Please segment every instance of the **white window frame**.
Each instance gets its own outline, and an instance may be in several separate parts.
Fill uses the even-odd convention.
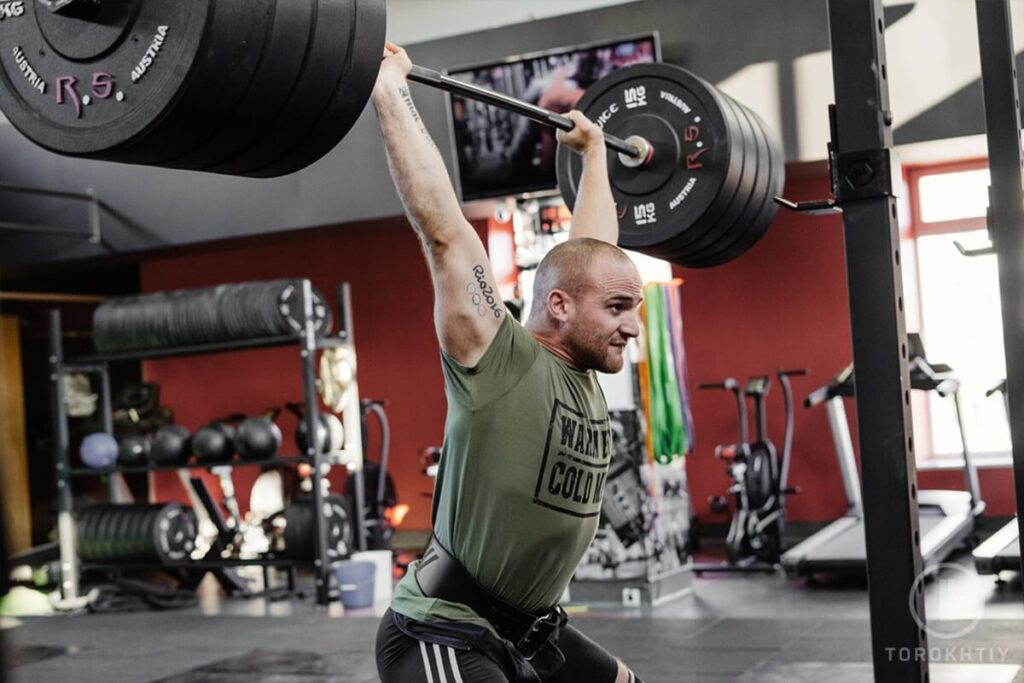
[[[987,224],[985,215],[949,220],[926,222],[923,218],[920,188],[921,179],[929,176],[984,169],[988,167],[988,161],[982,158],[906,169],[906,182],[910,204],[909,223],[903,232],[905,263],[910,267],[906,269],[904,286],[907,303],[907,331],[919,331],[922,335],[927,352],[932,356],[935,344],[929,342],[928,330],[923,317],[924,298],[928,296],[923,287],[918,240],[923,237],[965,232],[980,231],[969,246],[977,246],[976,241],[985,241]],[[936,409],[936,401],[952,402],[915,391],[912,405],[915,423],[915,440],[918,444],[918,468],[923,469],[943,469],[960,467],[962,462],[958,451],[950,453],[936,453],[934,446],[933,414]],[[975,446],[971,452],[979,466],[1003,467],[1013,462],[1007,436],[1006,450],[979,451]],[[969,412],[971,401],[984,400],[992,401],[993,409],[1001,410],[1001,401],[997,395],[987,399],[974,395],[979,392],[979,383],[990,378],[979,378],[961,398],[965,412]],[[969,448],[976,439],[972,437],[970,426],[971,417],[967,417],[968,426],[967,435]],[[953,415],[952,407],[943,409],[944,420]],[[994,255],[975,258],[991,259],[995,265]],[[1002,339],[999,335],[998,346],[1002,352]],[[932,360],[938,362],[945,361],[936,355]],[[1001,378],[992,378],[992,385]]]

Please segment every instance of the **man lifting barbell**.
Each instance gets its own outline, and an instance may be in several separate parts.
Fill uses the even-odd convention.
[[[413,227],[422,242],[435,287],[435,325],[440,344],[448,412],[443,450],[433,504],[433,536],[421,560],[412,563],[379,627],[376,650],[378,670],[384,683],[422,681],[583,681],[627,683],[638,679],[619,661],[567,623],[559,599],[596,531],[610,452],[608,409],[594,371],[616,372],[622,369],[626,342],[639,334],[640,277],[630,259],[617,247],[618,223],[610,190],[603,131],[577,111],[571,113],[574,130],[557,134],[560,143],[581,155],[583,164],[569,241],[553,248],[537,268],[532,310],[524,328],[510,318],[501,303],[483,244],[462,213],[442,160],[412,101],[407,79],[412,66],[404,50],[388,42],[373,94],[391,173]]]

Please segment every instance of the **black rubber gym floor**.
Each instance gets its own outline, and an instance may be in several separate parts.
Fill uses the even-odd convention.
[[[94,682],[235,683],[350,683],[376,681],[372,647],[378,619],[368,610],[342,618],[340,606],[321,611],[309,600],[269,603],[259,600],[223,600],[206,595],[198,608],[185,611],[27,618],[4,621],[11,680],[15,683]],[[867,595],[862,586],[806,587],[778,576],[717,576],[694,580],[694,593],[654,609],[594,608],[572,616],[576,625],[628,662],[647,683],[783,683],[826,680],[835,683],[869,682],[872,677]],[[929,626],[944,637],[930,637],[933,683],[1024,683],[1024,609],[1019,586],[997,586],[990,578],[964,574],[962,579],[928,595]]]

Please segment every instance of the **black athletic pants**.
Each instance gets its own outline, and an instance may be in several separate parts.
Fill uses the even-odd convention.
[[[614,683],[617,673],[617,662],[611,655],[572,626],[566,625],[560,630],[557,646],[565,658],[565,663],[552,672],[536,671],[532,665],[488,631],[470,624],[428,624],[407,619],[389,609],[381,620],[377,636],[376,649],[377,667],[382,683],[523,683],[533,681],[548,683]]]

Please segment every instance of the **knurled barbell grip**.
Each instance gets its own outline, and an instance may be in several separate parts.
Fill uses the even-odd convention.
[[[575,127],[571,119],[515,98],[445,76],[437,71],[413,64],[408,79],[416,82],[460,95],[518,113],[542,124],[566,131],[571,131]],[[638,158],[647,156],[648,152],[615,136],[605,133],[605,146],[629,157]]]

